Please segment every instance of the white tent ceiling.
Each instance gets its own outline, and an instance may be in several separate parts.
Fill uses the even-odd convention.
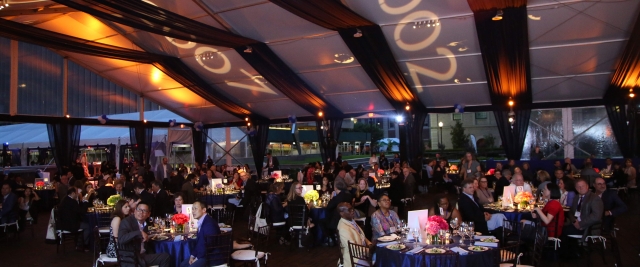
[[[343,0],[344,4],[360,15],[381,26],[399,66],[413,90],[427,108],[448,108],[457,103],[468,106],[491,106],[490,100],[472,13],[466,0]],[[264,42],[317,93],[345,114],[393,111],[392,106],[373,83],[337,33],[302,19],[268,1],[252,0],[147,0],[163,8],[206,24]],[[533,103],[543,102],[602,99],[613,71],[638,15],[640,0],[599,1],[553,0],[528,0],[528,13]],[[30,1],[10,0],[11,6],[0,12],[3,18],[97,42],[177,57],[227,97],[241,106],[270,119],[285,118],[291,114],[301,117],[312,115],[284,95],[264,79],[233,49],[193,43],[173,39],[110,22],[99,20],[85,13],[69,10],[64,13],[8,16],[19,10],[62,7],[50,1]],[[192,121],[208,123],[236,122],[241,120],[210,103],[150,65],[62,52],[72,60]],[[426,27],[417,23],[439,18],[440,26]]]

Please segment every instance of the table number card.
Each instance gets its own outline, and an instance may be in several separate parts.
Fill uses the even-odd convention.
[[[190,220],[189,221],[185,227],[185,232],[197,232],[197,230],[198,220],[193,218],[192,209],[192,204],[183,204],[182,207],[181,213],[189,216]]]
[[[524,191],[524,186],[517,186],[516,188],[516,192],[520,192]]]

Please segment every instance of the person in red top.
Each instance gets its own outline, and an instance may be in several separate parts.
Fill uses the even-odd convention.
[[[308,185],[312,185],[314,182],[315,168],[313,163],[310,163],[309,166],[308,170],[307,168],[306,179],[306,184]]]
[[[242,188],[243,182],[241,178],[240,179],[240,174],[237,172],[235,172],[234,171],[232,180],[230,181],[230,185],[233,185],[233,188],[238,190]]]
[[[554,183],[548,183],[542,192],[543,198],[547,200],[547,204],[541,209],[536,207],[532,215],[535,219],[538,215],[541,220],[543,225],[547,228],[548,237],[560,237],[562,233],[562,228],[564,220],[564,211],[562,206],[559,201],[561,194],[558,186]]]

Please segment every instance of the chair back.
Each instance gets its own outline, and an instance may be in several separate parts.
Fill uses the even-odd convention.
[[[493,262],[502,263],[513,263],[514,267],[517,265],[518,256],[520,244],[516,243],[498,248],[498,253],[494,255],[498,258]]]
[[[538,266],[541,261],[543,254],[544,247],[548,237],[547,228],[545,227],[539,226],[541,227],[537,227],[535,237],[534,245],[533,250],[531,256],[531,265],[534,266]]]
[[[99,209],[94,209],[94,213],[95,217],[97,220],[97,226],[100,227],[109,227],[111,224],[111,210]]]
[[[297,229],[304,229],[306,228],[306,224],[308,217],[308,215],[306,211],[307,209],[306,205],[292,205],[287,207],[289,207],[289,223],[292,228]]]
[[[226,264],[228,265],[230,261],[230,257],[232,250],[232,232],[224,232],[218,235],[205,236],[206,258],[207,266],[216,266]]]
[[[520,242],[521,238],[522,224],[523,223],[517,220],[513,220],[505,219],[503,222],[503,226],[502,237],[501,242],[504,244],[508,244],[510,240],[511,241],[515,241]]]
[[[101,241],[100,236],[99,229],[97,226],[92,229],[93,238],[94,242],[93,247],[94,257],[93,262],[94,262],[100,257],[101,251]]]
[[[216,219],[218,223],[223,223],[226,225],[234,226],[235,213],[235,210],[233,209],[212,209],[212,217]]]
[[[428,260],[429,264],[428,266],[450,267],[457,267],[460,265],[459,260],[459,254],[457,253],[447,253],[443,254],[439,254],[429,255]]]
[[[367,246],[365,246],[348,241],[348,246],[351,263],[353,267],[362,266],[366,266],[368,267],[373,266],[372,257]]]
[[[140,260],[140,252],[142,241],[139,237],[135,237],[127,244],[121,244],[118,242],[116,242],[116,254],[118,263],[121,267],[122,265],[128,266],[141,267]]]
[[[335,232],[336,237],[339,249],[340,254],[339,255],[339,260],[340,266],[343,266],[344,263],[343,254],[344,249],[347,249],[343,247],[342,244],[340,237],[339,230],[336,229]]]

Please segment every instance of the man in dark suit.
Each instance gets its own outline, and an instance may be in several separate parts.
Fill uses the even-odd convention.
[[[578,193],[574,199],[568,215],[570,224],[566,225],[563,230],[563,235],[582,235],[582,241],[588,235],[599,235],[600,231],[603,213],[604,212],[602,199],[595,194],[589,191],[589,186],[585,180],[578,179],[575,184],[575,188]]]
[[[134,190],[135,194],[138,196],[141,201],[146,203],[153,209],[155,205],[155,199],[154,195],[146,191],[143,184],[136,184]]]
[[[194,184],[195,175],[193,174],[188,174],[181,188],[181,191],[183,195],[183,199],[185,204],[192,204],[195,199],[195,192],[193,182]]]
[[[69,187],[69,182],[68,177],[65,173],[60,176],[60,181],[57,183],[56,188],[56,193],[58,201],[58,205],[60,205],[62,201],[67,195],[67,191]]]
[[[82,221],[87,209],[87,205],[78,201],[79,196],[76,187],[70,187],[67,191],[67,196],[62,201],[59,207],[57,215],[60,225],[56,225],[58,230],[67,231],[74,233],[82,230],[82,235],[78,235],[78,239],[76,241],[76,250],[88,252],[89,238],[90,238],[91,230],[88,223]]]
[[[207,262],[206,256],[207,254],[206,247],[213,244],[206,244],[206,237],[220,234],[220,229],[216,220],[206,214],[206,204],[199,201],[193,202],[192,213],[193,218],[198,220],[198,229],[195,250],[191,254],[188,261],[184,261],[181,263],[181,267],[193,266],[194,267],[204,267]],[[214,266],[224,263],[222,262],[211,262],[210,265]]]
[[[503,196],[504,190],[504,188],[509,186],[511,184],[510,179],[511,181],[511,171],[507,169],[503,170],[501,171],[503,172],[496,171],[494,174],[497,180],[495,190],[494,197],[494,201],[497,201],[498,196]]]
[[[487,225],[487,221],[491,218],[491,214],[484,212],[484,208],[480,205],[474,197],[474,192],[473,179],[465,179],[462,184],[462,193],[459,197],[458,202],[458,208],[464,222],[465,221],[470,221],[474,222],[475,231],[480,232],[484,234],[488,234],[489,230]]]
[[[128,252],[134,250],[135,242],[133,242],[136,238],[141,240],[145,245],[143,249],[141,250],[139,259],[143,264],[143,266],[148,266],[157,265],[161,267],[170,267],[170,257],[168,253],[156,254],[147,254],[146,244],[149,239],[147,227],[147,220],[149,217],[151,212],[151,208],[146,202],[140,202],[134,211],[133,216],[128,216],[122,220],[119,227],[118,242],[124,249],[130,251],[121,251],[120,255],[126,262],[122,262],[120,266],[127,267],[133,267],[133,264],[127,263],[129,262],[133,262],[133,254]]]
[[[328,216],[327,216],[330,220],[328,225],[327,225],[329,229],[336,229],[336,228],[341,217],[337,209],[338,204],[344,202],[351,203],[353,196],[348,192],[346,184],[342,181],[335,181],[335,189],[336,195],[331,199],[327,205],[326,209]]]
[[[280,170],[279,166],[279,162],[277,158],[278,157],[273,157],[269,151],[266,155],[267,155],[266,160],[265,158],[266,167],[264,168],[267,168],[269,174],[275,170]]]
[[[0,224],[8,223],[12,223],[18,220],[18,213],[17,204],[18,206],[17,196],[12,192],[11,187],[7,182],[2,185],[1,193],[2,197],[0,200],[0,208],[1,206],[0,215]]]
[[[106,203],[107,199],[111,196],[116,194],[117,190],[113,187],[113,181],[111,176],[108,176],[106,183],[96,190],[99,199],[103,201],[103,203]]]
[[[240,177],[243,181],[243,192],[244,190],[243,198],[240,203],[242,206],[246,206],[254,200],[254,198],[260,195],[260,190],[256,182],[252,179],[250,179],[250,174],[246,172],[242,172]]]
[[[158,181],[153,181],[151,189],[155,198],[154,212],[152,214],[153,217],[161,217],[168,213],[173,213],[172,204],[170,203],[170,199],[168,194],[166,190],[162,189],[162,184]]]
[[[409,168],[405,167],[403,170],[404,182],[403,180],[405,192],[404,197],[407,198],[413,198],[414,194],[416,190],[416,181],[412,173],[411,173]]]
[[[155,178],[159,181],[161,182],[165,179],[170,177],[170,175],[172,172],[172,168],[168,163],[168,159],[166,158],[162,158],[162,163],[157,166]]]
[[[602,220],[603,230],[608,231],[613,228],[614,221],[616,217],[623,213],[627,211],[627,207],[625,203],[619,198],[617,191],[609,190],[606,189],[606,183],[604,179],[599,177],[595,179],[594,188],[595,186],[595,194],[599,196],[603,203],[603,208],[604,212]]]

